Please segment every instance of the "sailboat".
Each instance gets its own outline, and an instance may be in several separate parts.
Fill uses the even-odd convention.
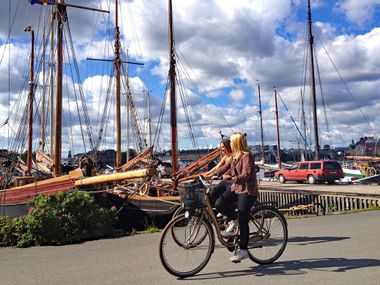
[[[258,177],[261,180],[265,178],[270,180],[273,179],[274,175],[277,170],[281,169],[281,158],[280,141],[280,137],[278,117],[277,94],[275,89],[275,105],[276,123],[277,145],[277,164],[270,164],[266,162],[265,153],[264,142],[263,119],[263,115],[261,101],[261,90],[260,85],[261,84],[257,83],[258,98],[259,102],[259,107],[260,127],[261,149],[261,160],[255,162],[255,165],[259,167],[261,170]]]
[[[312,29],[312,20],[310,0],[307,1],[308,29],[308,53],[310,65],[310,77],[312,112],[312,117],[314,136],[314,160],[320,160],[320,153],[319,134],[318,127],[317,108],[316,91],[315,72],[314,61],[315,63],[314,52],[314,39]],[[278,164],[271,169],[278,170],[282,167],[280,145],[280,139],[278,117],[278,105],[277,100],[278,95],[276,89],[274,89],[275,107],[276,120],[277,142],[277,160]],[[305,153],[306,151],[306,134],[302,134],[292,117],[291,118],[293,123],[297,129],[302,138],[305,143]],[[264,160],[264,155],[261,161],[258,162],[257,165],[263,168],[268,168]],[[281,100],[287,110],[287,108],[285,104],[282,99]],[[276,172],[274,176],[278,177],[278,172]],[[303,97],[301,92],[302,102],[303,107]],[[261,105],[260,107],[260,116],[261,114]],[[303,123],[305,118],[302,118]],[[259,101],[260,99],[260,92],[259,94]],[[303,114],[304,117],[304,111]]]
[[[51,142],[51,154],[53,158],[46,154],[42,151],[38,149],[36,157],[40,160],[35,164],[38,169],[33,169],[35,173],[32,174],[32,157],[33,109],[35,84],[34,71],[34,32],[30,26],[25,30],[32,33],[31,65],[28,102],[29,108],[28,115],[28,149],[27,164],[21,163],[20,165],[15,159],[9,160],[9,165],[7,165],[7,173],[1,178],[0,202],[1,214],[9,216],[17,216],[25,213],[29,202],[37,195],[42,194],[53,195],[59,191],[65,191],[75,188],[94,186],[103,187],[121,181],[145,177],[153,175],[155,171],[153,167],[138,169],[129,171],[130,168],[134,166],[134,162],[124,167],[124,172],[90,177],[85,177],[92,173],[87,169],[91,163],[84,164],[82,168],[78,168],[68,172],[66,175],[62,173],[61,157],[62,147],[62,109],[63,45],[63,28],[67,18],[66,7],[72,7],[91,10],[101,12],[109,12],[103,10],[85,7],[77,5],[65,4],[63,0],[52,1],[34,0],[30,0],[30,4],[35,4],[54,5],[54,17],[57,22],[57,41],[56,54],[57,58],[56,71],[56,90],[54,115],[54,144]],[[25,176],[13,177],[14,170],[19,168]],[[20,121],[20,129],[23,130],[24,119]],[[90,144],[93,141],[90,134]],[[45,173],[41,176],[36,175],[36,174]]]
[[[173,24],[173,18],[172,1],[168,0],[168,7],[169,47],[169,61],[170,63],[168,75],[169,79],[170,115],[171,139],[171,164],[172,166],[171,181],[166,181],[162,180],[157,177],[153,177],[138,181],[133,181],[134,185],[127,183],[123,185],[120,184],[109,192],[110,195],[116,195],[124,199],[120,209],[130,212],[135,216],[140,214],[139,220],[147,216],[154,219],[153,223],[158,223],[161,218],[164,223],[179,206],[180,198],[178,188],[179,184],[198,176],[201,169],[219,156],[219,149],[213,151],[182,169],[179,169],[178,156],[178,152],[177,117],[176,113],[177,109],[176,96],[176,65]],[[115,46],[120,45],[115,42]],[[116,30],[117,28],[117,19],[116,21]]]
[[[107,197],[108,202],[115,202],[115,197],[121,198],[120,211],[131,210],[146,216],[168,216],[179,206],[179,194],[177,186],[181,183],[193,178],[193,174],[199,172],[201,168],[220,155],[217,149],[183,169],[178,170],[178,162],[175,88],[175,58],[171,1],[169,1],[170,61],[171,65],[169,70],[170,84],[172,144],[172,162],[173,168],[172,172],[173,180],[168,182],[162,181],[156,177],[156,164],[152,158],[153,146],[148,147],[140,152],[136,157],[122,165],[121,160],[120,93],[120,66],[121,62],[118,20],[118,0],[115,0],[116,11],[115,20],[115,55],[114,64],[116,72],[116,142],[116,156],[115,173],[107,174],[94,173],[94,158],[90,158],[90,153],[97,155],[97,146],[91,134],[88,135],[92,151],[88,152],[83,158],[80,167],[71,171],[66,174],[62,174],[61,160],[62,114],[62,63],[63,27],[67,18],[66,7],[84,8],[80,6],[65,4],[63,0],[52,1],[54,0],[45,1],[31,0],[31,4],[41,4],[52,5],[56,11],[57,31],[57,71],[56,106],[54,110],[54,143],[51,143],[51,155],[46,154],[41,148],[35,152],[37,160],[34,165],[38,168],[38,172],[44,174],[42,181],[37,181],[36,175],[24,176],[19,179],[20,183],[5,183],[0,193],[0,205],[3,209],[2,214],[14,216],[26,213],[29,201],[39,194],[53,195],[59,191],[65,191],[72,189],[100,192]],[[22,208],[21,211],[11,213],[10,208]],[[98,9],[91,9],[95,11],[106,12]],[[91,127],[87,126],[87,130],[91,130]]]
[[[375,156],[378,151],[379,141],[372,138],[365,137],[360,139],[357,143],[352,143],[350,147],[345,156],[345,160],[342,167],[345,174],[345,180],[349,182],[368,183],[376,182],[379,183],[380,181],[380,157]]]

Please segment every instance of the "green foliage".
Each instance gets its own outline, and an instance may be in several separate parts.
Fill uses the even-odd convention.
[[[159,232],[159,231],[158,227],[156,227],[150,226],[152,227],[148,227],[146,231],[149,233],[152,233]]]
[[[31,207],[30,213],[24,217],[16,218],[12,220],[2,217],[0,220],[0,246],[13,246],[22,247],[40,245],[57,245],[75,243],[91,239],[114,235],[115,231],[116,217],[114,211],[102,208],[97,204],[92,196],[88,193],[71,190],[72,191],[58,192],[55,196],[41,195],[38,196],[30,203]]]
[[[337,205],[334,203],[332,203],[328,205],[328,211],[331,212],[336,212],[337,210]]]
[[[37,244],[36,243],[35,239],[29,229],[29,223],[32,217],[28,216],[19,217],[14,219],[13,220],[7,217],[0,217],[0,246],[9,246],[24,247]]]

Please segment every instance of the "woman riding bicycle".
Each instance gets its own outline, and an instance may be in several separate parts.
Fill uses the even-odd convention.
[[[216,200],[215,206],[218,211],[235,221],[238,217],[240,232],[240,241],[239,248],[230,259],[234,263],[248,258],[247,245],[248,247],[249,229],[248,222],[250,209],[251,209],[258,196],[258,189],[256,177],[256,170],[253,155],[250,153],[246,139],[244,134],[238,132],[231,135],[231,141],[232,159],[218,170],[218,173],[224,173],[223,180],[215,187],[214,191],[222,193]],[[228,227],[223,236],[228,236],[231,232],[232,227]],[[236,203],[238,207],[238,213],[236,213],[235,208]],[[232,184],[228,183],[227,180],[231,180]]]
[[[230,163],[230,161],[232,158],[232,152],[231,148],[230,141],[229,139],[223,139],[220,143],[220,148],[219,146],[221,153],[221,159],[217,165],[207,172],[202,175],[207,179],[211,178],[213,175],[218,174],[220,169],[226,164]]]
[[[229,139],[223,139],[220,143],[220,148],[222,155],[222,157],[220,161],[217,165],[207,172],[202,175],[207,179],[209,179],[215,175],[220,176],[225,173],[220,171],[222,167],[226,165],[230,165],[230,164],[232,160],[232,156],[231,143]],[[214,205],[217,199],[222,193],[221,191],[225,189],[227,187],[220,187],[216,189],[215,188],[210,191],[209,196],[210,199],[212,204]],[[229,183],[231,182],[227,182],[225,183]]]

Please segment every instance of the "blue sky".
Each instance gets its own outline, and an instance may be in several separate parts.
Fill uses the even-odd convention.
[[[192,124],[199,147],[216,146],[219,140],[219,129],[228,136],[234,131],[246,131],[250,145],[260,144],[257,89],[257,82],[260,82],[263,107],[265,144],[276,144],[273,87],[278,91],[290,112],[279,102],[281,147],[296,147],[300,137],[292,123],[290,116],[300,125],[300,91],[302,87],[306,41],[306,0],[243,0],[229,1],[173,0],[176,47],[180,62],[186,67],[185,71],[189,78],[183,77]],[[336,1],[319,0],[311,1],[317,59],[323,95],[318,94],[318,116],[321,145],[345,146],[363,136],[379,136],[380,130],[379,112],[380,68],[380,23],[380,0],[340,0]],[[124,59],[128,50],[129,60],[144,62],[144,68],[131,66],[129,76],[142,126],[146,134],[146,98],[142,95],[144,88],[151,91],[151,106],[153,130],[156,126],[165,90],[168,68],[167,0],[126,1],[122,0],[120,4],[120,22]],[[109,0],[89,1],[65,0],[69,3],[110,9],[110,16],[80,10],[68,9],[71,30],[92,126],[96,137],[103,108],[111,63],[87,62],[86,57],[111,58],[114,17],[113,4]],[[17,118],[11,116],[14,101],[26,95],[24,86],[27,81],[27,72],[30,35],[23,32],[25,26],[31,24],[41,36],[40,14],[49,13],[49,7],[36,5],[32,6],[25,0],[10,1],[4,0],[0,4],[0,126],[8,117],[13,118],[12,130],[16,129]],[[70,150],[77,152],[83,149],[75,104],[67,102],[65,108],[64,134],[75,137],[64,141],[63,152]],[[179,103],[178,111],[179,147],[184,150],[192,147],[183,109]],[[170,149],[169,112],[167,108],[162,126],[158,149]],[[110,114],[102,148],[114,148],[114,131],[113,106]],[[309,88],[307,85],[305,104],[308,126],[308,139],[313,144]],[[12,131],[7,125],[0,129],[0,145],[5,146]],[[73,98],[75,93],[68,74],[66,92]],[[16,19],[11,32],[10,45],[6,42],[11,20]],[[106,25],[107,21],[112,25],[110,30]],[[39,137],[39,130],[35,130],[35,136]],[[39,146],[37,137],[34,146]]]

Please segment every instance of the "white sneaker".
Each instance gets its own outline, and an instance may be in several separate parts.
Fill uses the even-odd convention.
[[[230,258],[230,262],[231,261],[235,263],[237,263],[243,260],[248,258],[249,257],[248,252],[249,251],[245,250],[238,249],[236,253]]]
[[[222,218],[223,216],[223,214],[219,213],[217,213],[216,217],[218,218]]]
[[[235,235],[235,230],[238,225],[238,221],[237,219],[235,220],[230,221],[226,229],[221,233],[222,237],[230,237]]]

